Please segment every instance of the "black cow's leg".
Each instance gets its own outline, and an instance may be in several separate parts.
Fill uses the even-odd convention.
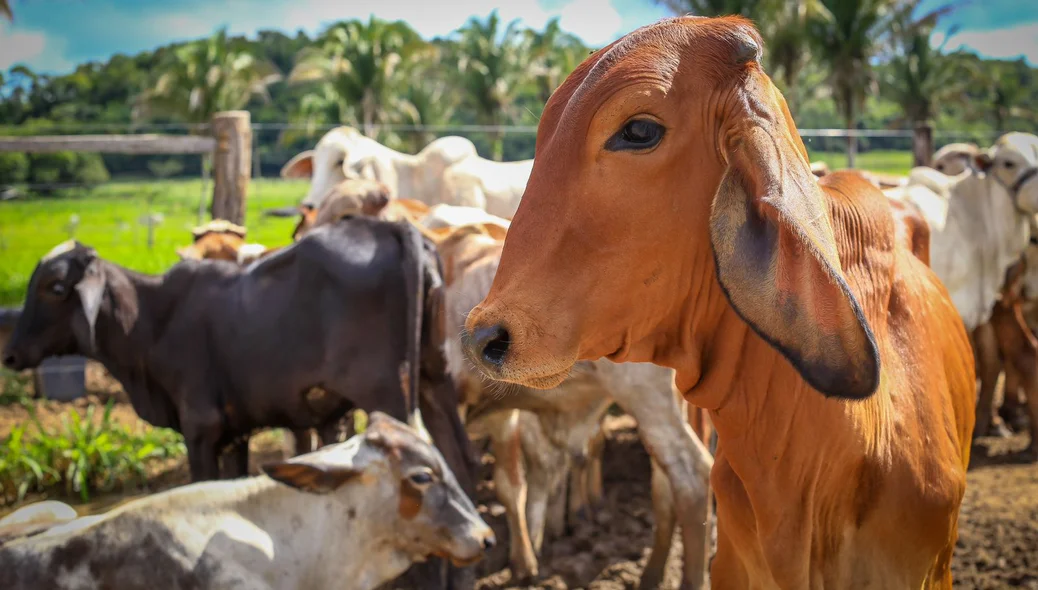
[[[248,476],[249,440],[247,435],[231,446],[225,453],[223,457],[223,472],[224,478],[230,479]]]
[[[192,398],[184,396],[187,407],[180,410],[181,422],[188,454],[192,482],[220,479],[219,458],[219,443],[223,429],[222,418],[218,410],[200,405],[198,397]]]
[[[191,482],[196,482],[220,479],[218,456],[215,445],[201,437],[196,436],[190,437],[185,435],[185,440],[187,448],[191,478]]]
[[[422,381],[419,399],[419,405],[423,421],[437,448],[441,453],[464,491],[475,501],[475,484],[477,463],[467,434],[457,411],[458,401],[458,394],[452,383],[447,379],[426,379]],[[450,590],[469,590],[475,586],[475,571],[473,567],[459,568],[437,560],[431,560],[428,564],[432,567],[447,567],[447,575],[444,587]]]

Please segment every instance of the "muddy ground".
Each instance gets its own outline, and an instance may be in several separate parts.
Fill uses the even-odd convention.
[[[490,475],[493,459],[484,456],[484,477],[477,493],[481,512],[497,534],[500,543],[480,565],[479,590],[530,588],[557,590],[584,588],[604,590],[635,589],[652,541],[652,521],[649,488],[650,466],[648,456],[639,442],[633,420],[628,417],[609,418],[609,436],[605,452],[605,503],[588,522],[568,523],[569,536],[546,543],[539,580],[524,584],[514,584],[507,568],[507,530],[502,506],[495,501]],[[1038,588],[1038,466],[1022,462],[1019,452],[1028,444],[1026,435],[1005,439],[982,439],[974,448],[965,501],[961,512],[960,534],[953,566],[956,589]],[[114,384],[100,369],[91,369],[87,381],[93,397],[70,404],[38,402],[38,412],[45,425],[56,420],[67,408],[83,412],[89,401],[98,402],[113,396],[120,401],[113,415],[122,423],[141,424]],[[155,465],[148,482],[116,494],[104,495],[79,508],[83,513],[106,510],[129,497],[187,483],[188,476],[184,460]],[[290,442],[277,432],[254,437],[252,465],[279,457]],[[6,435],[11,425],[28,418],[24,410],[16,406],[1,406],[0,411],[0,436]],[[676,538],[664,587],[676,589],[680,576],[680,540]],[[1,515],[13,507],[0,507]],[[74,499],[58,498],[73,504]]]

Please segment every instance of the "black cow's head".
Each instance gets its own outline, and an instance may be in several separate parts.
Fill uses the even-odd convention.
[[[30,280],[23,310],[11,338],[3,352],[3,364],[11,369],[18,370],[37,367],[46,357],[74,353],[92,348],[94,327],[105,289],[104,273],[95,250],[76,241],[70,240],[57,246],[40,260]]]

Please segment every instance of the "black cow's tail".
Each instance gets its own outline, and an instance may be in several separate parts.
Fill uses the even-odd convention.
[[[418,408],[422,340],[425,290],[423,254],[424,249],[423,238],[419,230],[408,221],[404,220],[397,223],[401,230],[401,239],[406,290],[407,312],[407,347],[405,357],[405,363],[400,372],[401,385],[404,390],[408,424],[418,429],[420,433],[425,434]]]

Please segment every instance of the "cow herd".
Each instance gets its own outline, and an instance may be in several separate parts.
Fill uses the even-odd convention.
[[[18,516],[0,526],[0,580],[4,588],[152,587],[377,588],[412,567],[408,580],[422,587],[469,587],[473,563],[496,541],[472,505],[477,466],[472,441],[490,441],[494,489],[507,515],[510,567],[516,580],[536,577],[544,542],[602,501],[603,416],[614,403],[637,420],[639,436],[651,457],[655,539],[640,586],[661,584],[675,530],[681,530],[683,587],[727,587],[947,588],[972,437],[999,428],[1038,427],[1038,136],[1010,132],[988,149],[953,143],[903,180],[811,165],[781,95],[759,66],[761,38],[743,19],[677,18],[640,29],[589,57],[550,98],[540,124],[533,162],[486,162],[462,137],[439,138],[415,156],[395,152],[347,127],[334,130],[286,164],[281,175],[311,181],[289,247],[247,244],[245,228],[219,220],[195,230],[178,263],[162,276],[142,275],[107,261],[88,245],[66,241],[41,259],[29,283],[25,306],[2,359],[11,369],[33,368],[49,355],[82,354],[100,361],[123,386],[142,419],[184,433],[193,483],[89,518]],[[298,455],[247,478],[249,434],[273,426],[292,430]],[[365,433],[354,435],[345,417],[357,408],[373,416]],[[1004,425],[993,420],[996,380],[1005,374]],[[716,544],[711,542],[711,490],[716,501]]]

